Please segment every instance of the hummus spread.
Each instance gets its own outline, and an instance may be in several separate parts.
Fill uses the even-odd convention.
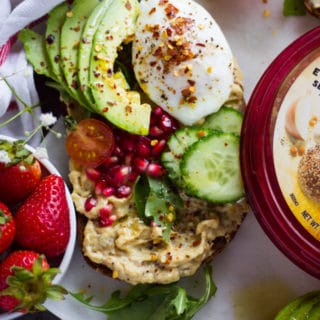
[[[78,168],[71,162],[70,180],[74,188],[72,196],[78,212],[86,216],[88,220],[84,230],[83,252],[92,262],[106,266],[113,271],[113,276],[132,284],[143,283],[168,283],[176,281],[182,277],[194,274],[203,261],[207,260],[220,251],[221,247],[230,241],[240,225],[248,209],[246,200],[242,200],[236,203],[224,205],[216,205],[198,199],[190,198],[181,194],[184,201],[185,207],[177,213],[177,218],[170,234],[170,241],[166,242],[162,236],[162,231],[160,227],[147,225],[139,218],[134,206],[132,198],[98,197],[96,206],[89,211],[84,211],[84,203],[89,196],[94,193],[94,185],[86,176],[85,172]],[[113,206],[113,212],[117,217],[116,222],[107,227],[101,227],[98,218],[100,209],[108,205],[110,202]]]

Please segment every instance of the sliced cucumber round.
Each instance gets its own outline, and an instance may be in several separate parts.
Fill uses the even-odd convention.
[[[223,106],[216,112],[208,116],[201,127],[224,132],[228,132],[240,135],[242,126],[243,116],[241,112],[231,107]]]
[[[180,167],[180,163],[184,153],[189,147],[203,137],[209,134],[211,130],[192,127],[185,128],[179,129],[169,137],[168,143],[169,151],[162,154],[162,162],[168,173],[169,178],[171,179],[176,186],[183,187],[183,181],[181,176]]]
[[[239,136],[231,133],[214,132],[190,146],[190,148],[184,153],[180,167],[183,180],[188,194],[211,202],[220,203],[234,202],[244,196],[244,190],[241,177],[239,155],[239,144],[240,140]]]

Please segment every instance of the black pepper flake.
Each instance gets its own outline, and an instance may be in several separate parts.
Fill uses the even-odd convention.
[[[78,87],[77,81],[75,80],[73,80],[71,84],[71,87],[75,89],[79,88]]]
[[[57,63],[61,62],[60,61],[60,55],[56,55],[54,58],[54,62]]]
[[[55,36],[51,34],[49,34],[46,39],[47,43],[49,44],[53,44],[55,39]]]

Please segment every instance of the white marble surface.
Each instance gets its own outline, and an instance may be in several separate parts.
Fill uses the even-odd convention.
[[[270,320],[281,306],[298,295],[310,290],[320,288],[320,281],[307,274],[292,263],[276,248],[263,232],[252,213],[246,219],[231,245],[212,262],[214,279],[218,287],[217,295],[196,315],[194,319],[241,320]],[[266,68],[270,63],[288,44],[307,31],[320,24],[320,20],[309,15],[302,17],[282,17],[282,0],[268,0],[266,4],[261,0],[202,0],[201,3],[210,11],[222,28],[240,65],[244,75],[245,95],[248,100],[255,85]],[[78,249],[74,255],[70,268],[62,282],[69,289],[73,291],[86,290],[88,294],[94,295],[97,303],[104,302],[112,291],[125,285],[118,281],[110,279],[90,269],[83,260]],[[64,302],[48,303],[48,309],[64,320],[106,319],[104,315],[86,309],[69,296]],[[184,281],[196,293],[199,289],[193,279]],[[60,157],[56,157],[57,165],[62,171],[65,164]],[[264,10],[268,10],[270,16],[264,17]]]

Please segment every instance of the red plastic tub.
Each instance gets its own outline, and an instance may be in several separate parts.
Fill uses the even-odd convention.
[[[293,262],[311,275],[320,278],[320,197],[316,196],[320,185],[320,155],[317,151],[316,145],[320,144],[320,27],[317,27],[296,40],[290,45],[272,62],[259,81],[249,101],[243,124],[241,148],[241,165],[244,183],[250,204],[254,213],[265,232],[279,249]]]

